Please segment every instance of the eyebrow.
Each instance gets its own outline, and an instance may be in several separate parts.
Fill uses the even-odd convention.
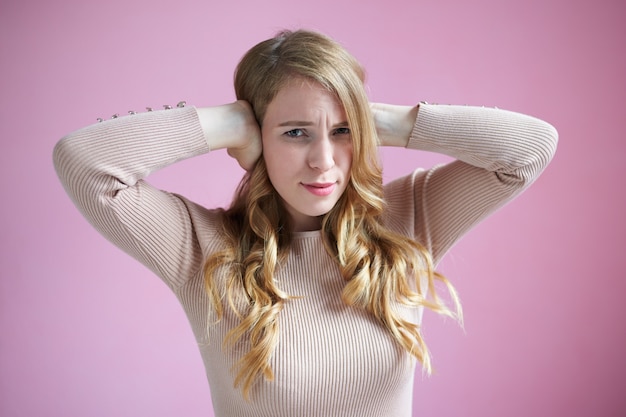
[[[309,121],[302,121],[295,120],[291,121],[286,121],[281,123],[276,126],[281,127],[292,126],[295,127],[305,127],[314,125],[314,123]],[[348,127],[349,125],[347,121],[343,121],[332,126],[332,128],[344,127]]]

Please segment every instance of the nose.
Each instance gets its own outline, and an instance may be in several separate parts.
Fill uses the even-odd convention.
[[[334,156],[334,145],[328,134],[324,134],[311,142],[308,157],[309,166],[314,169],[324,172],[329,170],[335,165]]]

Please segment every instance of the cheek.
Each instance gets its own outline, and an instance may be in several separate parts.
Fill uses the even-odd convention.
[[[267,140],[265,135],[263,135],[262,140],[262,156],[264,160],[268,173],[271,177],[272,172],[274,171],[274,167],[276,159],[276,149],[268,139]]]
[[[339,163],[344,171],[346,171],[348,175],[350,172],[353,160],[353,150],[352,145],[346,145],[341,151],[339,155],[340,161]]]
[[[297,158],[293,151],[287,146],[282,145],[276,141],[263,141],[263,157],[266,167],[267,172],[271,182],[276,186],[276,181],[281,182],[290,175],[294,171],[296,164],[295,162]]]

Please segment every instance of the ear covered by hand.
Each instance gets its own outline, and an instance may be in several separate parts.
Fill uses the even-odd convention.
[[[240,136],[234,145],[227,147],[227,151],[230,156],[235,159],[244,170],[249,171],[253,168],[257,161],[261,157],[262,151],[262,147],[261,130],[249,103],[242,100],[240,100],[232,104],[239,108],[240,120]]]
[[[236,160],[242,168],[248,171],[252,169],[262,154],[261,130],[250,104],[246,101],[239,100],[228,104],[210,107],[202,107],[197,109],[204,135],[212,151],[220,149],[227,149],[228,154]]]

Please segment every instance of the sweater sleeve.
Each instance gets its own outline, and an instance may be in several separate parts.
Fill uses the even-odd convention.
[[[418,115],[407,147],[415,149],[444,154],[456,158],[452,162],[426,170],[417,170],[413,174],[390,183],[386,188],[386,197],[389,201],[391,217],[400,218],[410,227],[403,232],[410,233],[431,251],[434,260],[437,264],[445,254],[467,231],[522,192],[536,179],[551,160],[556,150],[558,136],[556,130],[549,124],[533,117],[499,109],[476,107],[420,104]]]
[[[209,147],[204,137],[196,109],[192,107],[180,108],[150,112],[118,118],[89,126],[68,135],[58,142],[52,155],[56,171],[67,193],[84,216],[101,234],[155,272],[172,288],[182,285],[185,279],[198,270],[203,260],[189,211],[191,203],[173,194],[158,190],[142,179],[152,172],[181,160],[208,152]]]

